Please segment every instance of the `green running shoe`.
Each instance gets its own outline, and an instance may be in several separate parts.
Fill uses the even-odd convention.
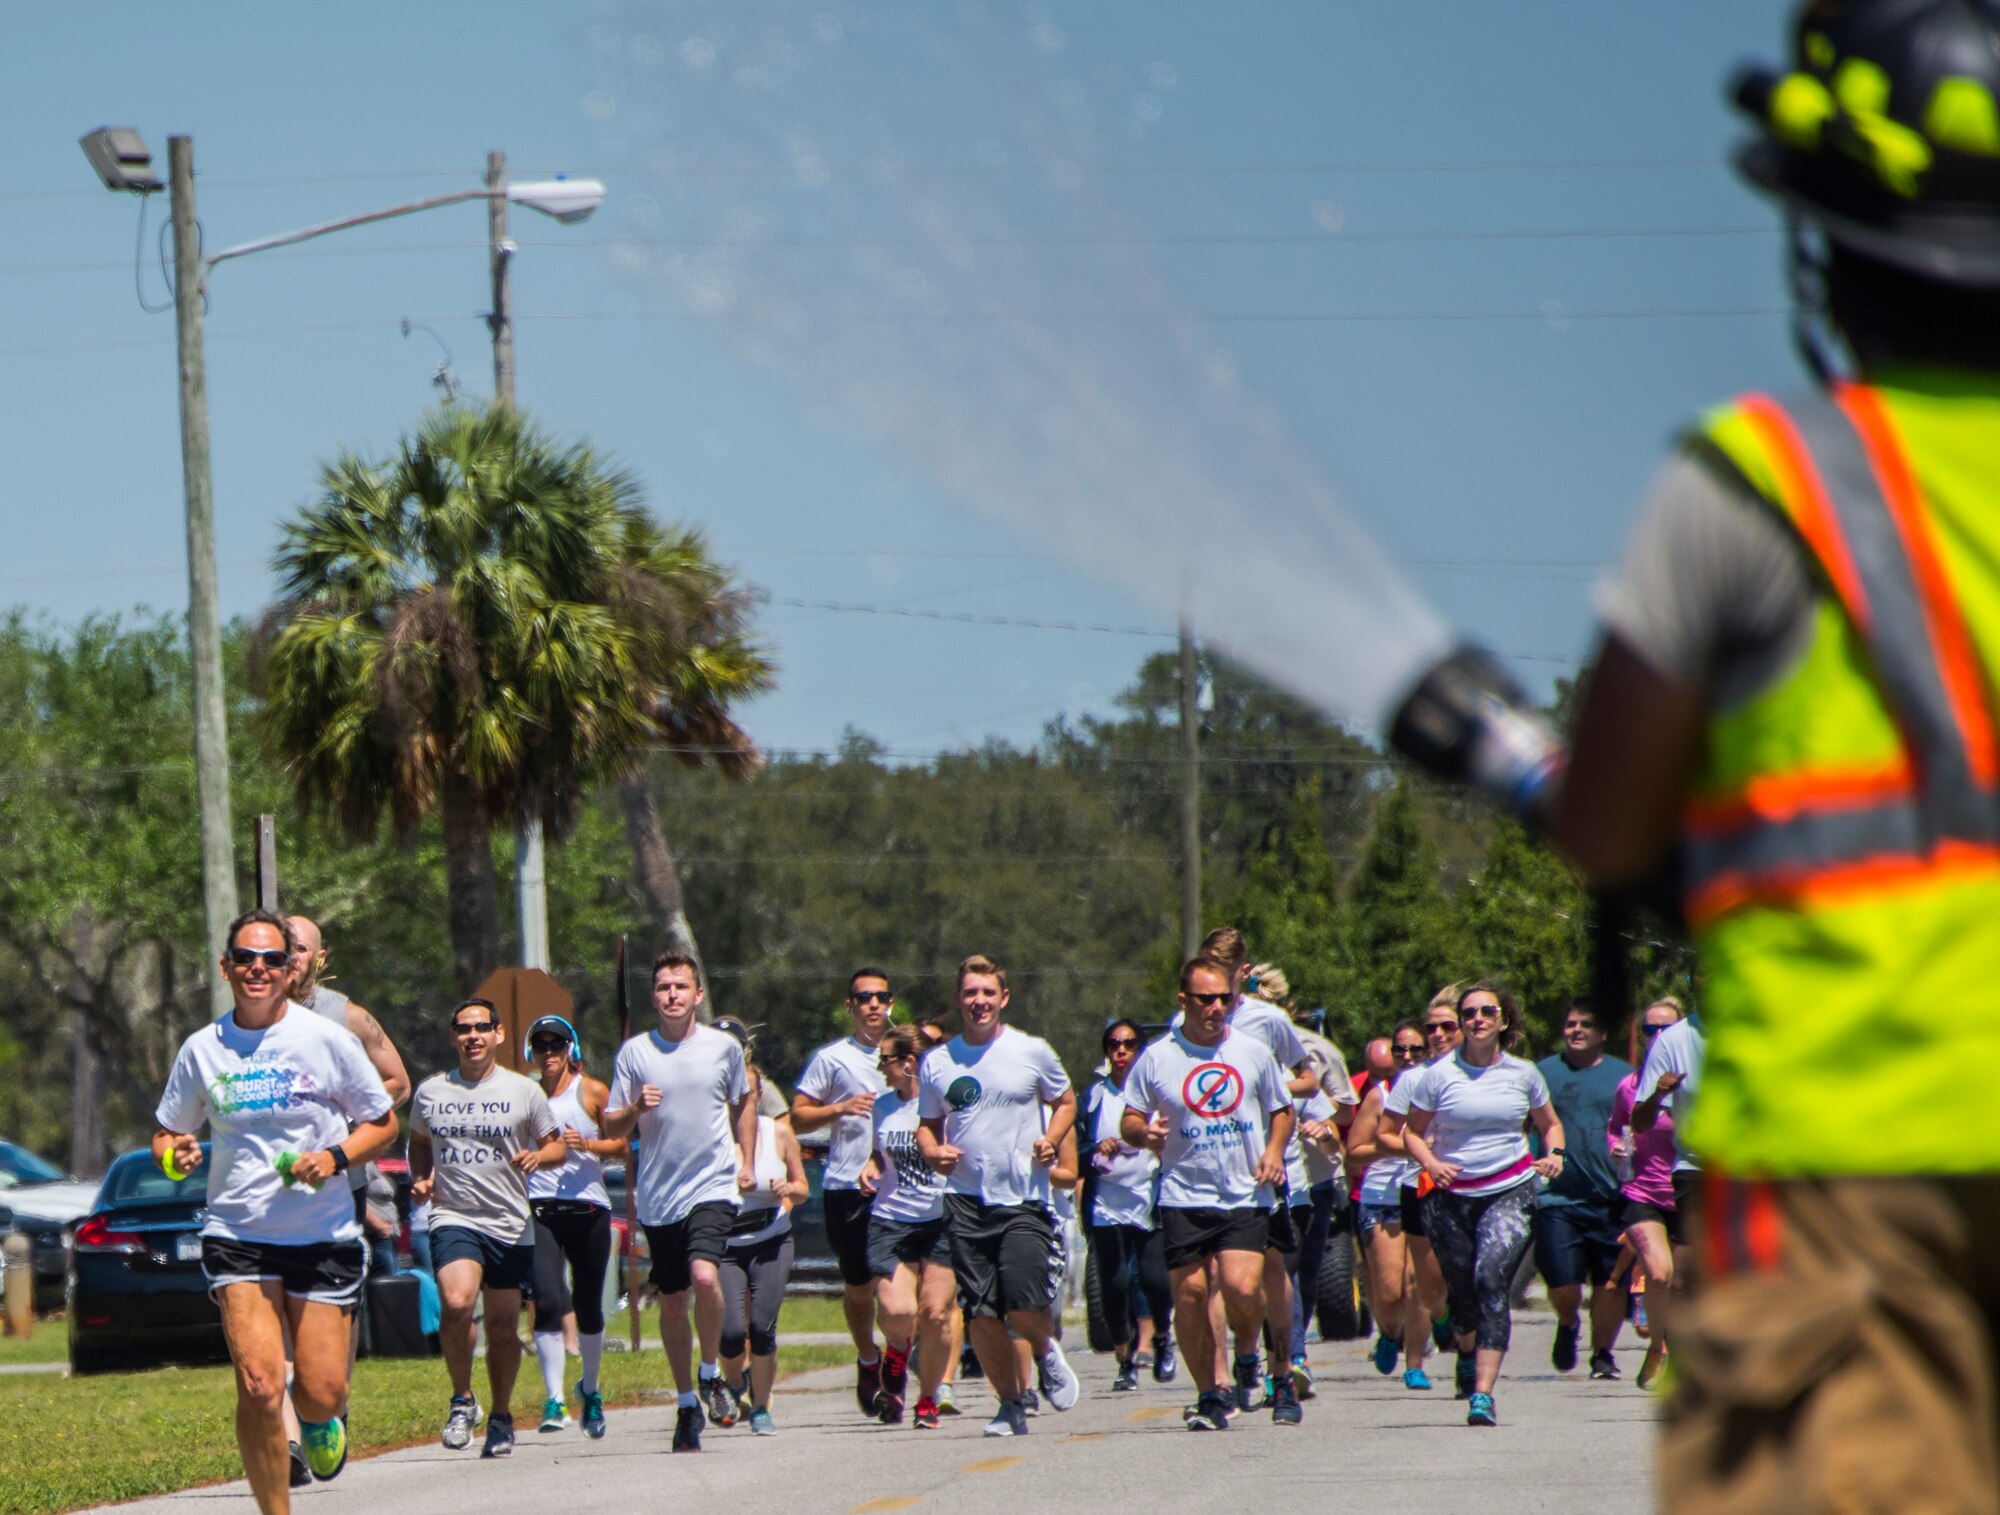
[[[336,1418],[323,1423],[301,1422],[302,1443],[307,1462],[315,1478],[322,1481],[331,1480],[341,1472],[347,1459],[348,1443],[344,1423]]]
[[[583,1390],[579,1385],[578,1394],[581,1405],[581,1424],[585,1435],[592,1439],[601,1439],[607,1430],[601,1394]]]

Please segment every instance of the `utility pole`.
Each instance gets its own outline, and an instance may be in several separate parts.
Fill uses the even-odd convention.
[[[169,184],[174,255],[179,390],[189,588],[189,630],[206,941],[200,954],[214,1016],[227,1013],[233,1002],[216,966],[228,924],[237,914],[226,725],[215,561],[211,470],[201,306],[203,263],[195,203],[192,137],[183,135],[168,138]]]
[[[488,318],[492,341],[496,403],[511,409],[515,406],[514,354],[510,294],[510,270],[515,247],[507,237],[506,155],[498,150],[488,154],[487,173],[492,309]],[[525,812],[517,822],[515,845],[517,916],[522,966],[547,970],[550,966],[542,825],[539,817]]]
[[[1190,624],[1184,617],[1179,626],[1181,771],[1182,915],[1183,959],[1194,957],[1201,943],[1201,846],[1199,812],[1198,670],[1195,643]]]

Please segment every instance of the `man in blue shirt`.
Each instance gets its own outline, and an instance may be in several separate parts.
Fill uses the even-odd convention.
[[[1614,1096],[1621,1081],[1633,1071],[1627,1061],[1604,1055],[1605,1034],[1592,1008],[1579,1002],[1567,1010],[1562,1027],[1563,1051],[1538,1063],[1566,1139],[1564,1171],[1537,1197],[1536,1260],[1559,1318],[1551,1361],[1560,1373],[1576,1368],[1584,1284],[1592,1286],[1590,1377],[1609,1380],[1620,1377],[1612,1350],[1626,1311],[1625,1290],[1609,1286],[1620,1253],[1623,1203],[1618,1177],[1610,1159],[1606,1131]]]

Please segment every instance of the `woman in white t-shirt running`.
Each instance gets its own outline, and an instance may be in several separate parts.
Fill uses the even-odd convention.
[[[1404,1180],[1416,1171],[1414,1160],[1389,1150],[1380,1142],[1385,1102],[1398,1084],[1414,1081],[1422,1068],[1426,1047],[1425,1030],[1414,1021],[1399,1022],[1391,1035],[1392,1069],[1389,1078],[1368,1091],[1350,1129],[1347,1151],[1350,1179],[1355,1189],[1356,1223],[1368,1264],[1369,1301],[1380,1335],[1371,1356],[1378,1373],[1393,1373],[1399,1359],[1406,1359],[1405,1388],[1429,1388],[1429,1379],[1422,1366],[1429,1344],[1430,1319],[1422,1303],[1403,1221],[1401,1197]]]
[[[231,1013],[191,1034],[179,1049],[156,1114],[152,1156],[171,1179],[184,1176],[203,1162],[199,1132],[206,1123],[213,1137],[201,1258],[237,1374],[237,1439],[247,1477],[262,1515],[289,1515],[291,1458],[282,1413],[286,1389],[286,1333],[295,1341],[292,1399],[301,1421],[304,1455],[316,1478],[332,1478],[345,1463],[348,1442],[339,1411],[347,1396],[351,1323],[366,1274],[365,1247],[347,1183],[329,1181],[389,1149],[398,1130],[388,1094],[356,1037],[288,999],[294,938],[285,918],[257,909],[231,923],[220,965],[234,1002]]]
[[[1563,1130],[1536,1065],[1506,1053],[1502,1044],[1519,1038],[1520,1013],[1510,994],[1481,982],[1462,990],[1457,1006],[1463,1034],[1458,1052],[1425,1068],[1413,1092],[1405,1134],[1406,1149],[1435,1185],[1423,1202],[1426,1229],[1445,1276],[1459,1352],[1458,1388],[1469,1400],[1467,1423],[1478,1427],[1497,1424],[1492,1392],[1511,1335],[1510,1287],[1533,1238],[1533,1178],[1554,1179],[1563,1170]],[[1547,1155],[1533,1158],[1523,1131],[1532,1122]]]

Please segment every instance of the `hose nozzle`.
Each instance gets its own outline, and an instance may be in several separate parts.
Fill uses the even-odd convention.
[[[1514,678],[1489,651],[1468,644],[1454,652],[1427,671],[1397,711],[1389,728],[1389,741],[1402,754],[1434,775],[1474,787],[1520,819],[1535,823],[1567,758],[1561,741]]]

